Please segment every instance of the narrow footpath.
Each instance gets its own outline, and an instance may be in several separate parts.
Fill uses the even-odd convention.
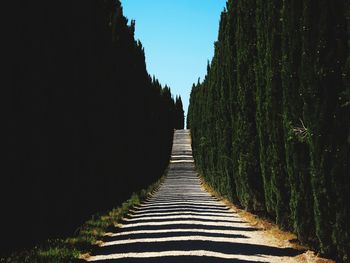
[[[289,244],[284,247],[279,247],[270,242],[260,229],[255,228],[247,223],[234,211],[218,200],[203,189],[194,166],[190,141],[189,130],[175,131],[172,154],[168,174],[158,191],[140,206],[131,211],[114,233],[109,234],[101,245],[87,261],[96,262],[140,262],[144,263],[155,262],[175,262],[180,263],[193,262],[297,262],[297,256],[304,252],[291,248]]]

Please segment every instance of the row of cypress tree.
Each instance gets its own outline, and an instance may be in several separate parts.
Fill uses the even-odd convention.
[[[204,80],[192,86],[187,124],[190,129],[196,164],[210,184],[218,191],[247,209],[265,214],[284,228],[294,231],[302,242],[311,245],[324,255],[337,257],[340,262],[350,262],[350,203],[350,179],[349,175],[350,155],[350,8],[348,1],[316,0],[247,0],[243,1],[229,0],[221,17],[218,40],[215,44],[215,53]]]
[[[6,118],[2,119],[6,133],[4,150],[6,158],[1,168],[1,238],[7,241],[1,245],[1,254],[18,248],[30,246],[47,238],[70,234],[93,213],[104,211],[118,204],[133,192],[142,188],[161,176],[168,163],[172,144],[173,129],[178,125],[181,111],[179,102],[175,102],[168,87],[162,87],[156,79],[149,76],[146,70],[144,50],[140,42],[134,39],[135,22],[128,23],[119,0],[83,1],[39,1],[24,3],[13,0],[8,11],[12,15],[10,34],[4,38],[10,58],[6,63],[9,83],[6,87]]]
[[[184,129],[184,113],[182,100],[180,95],[175,97],[175,116],[174,121],[175,119],[174,125],[175,129]]]

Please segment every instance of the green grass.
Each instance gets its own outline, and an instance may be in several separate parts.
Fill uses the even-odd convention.
[[[140,204],[150,194],[157,190],[166,176],[162,176],[159,180],[154,183],[147,188],[135,193],[133,193],[131,197],[119,206],[104,214],[96,214],[94,215],[80,227],[77,230],[74,236],[63,239],[51,239],[46,241],[46,242],[31,249],[17,252],[6,258],[0,258],[0,263],[51,263],[74,262],[80,262],[83,257],[89,254],[100,241],[105,233],[116,227],[118,223],[128,212],[131,208]]]

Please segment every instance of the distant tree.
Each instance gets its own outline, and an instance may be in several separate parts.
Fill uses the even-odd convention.
[[[175,129],[184,129],[184,113],[183,106],[181,98],[181,96],[176,96],[175,103],[175,112],[174,125]]]

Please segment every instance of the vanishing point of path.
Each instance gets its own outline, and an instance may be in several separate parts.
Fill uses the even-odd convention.
[[[251,226],[247,223],[234,211],[218,200],[203,189],[194,166],[190,141],[189,131],[185,130],[175,131],[173,149],[168,174],[158,191],[140,206],[132,210],[115,232],[106,237],[103,243],[88,260],[94,262],[138,262],[142,263],[159,262],[174,262],[179,263],[194,262],[298,262],[292,258],[303,252],[287,247],[281,247],[275,246],[264,236],[262,231]]]

